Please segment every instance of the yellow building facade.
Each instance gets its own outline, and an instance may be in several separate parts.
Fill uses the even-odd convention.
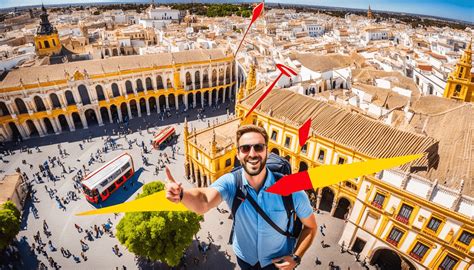
[[[62,47],[61,43],[59,39],[58,32],[56,28],[52,26],[48,19],[48,14],[43,4],[42,8],[42,12],[40,16],[41,20],[40,25],[37,30],[34,40],[36,51],[39,56],[49,56],[60,53]]]
[[[466,49],[457,64],[454,70],[449,76],[446,84],[444,93],[444,97],[457,100],[468,102],[474,102],[474,78],[471,73],[472,65],[472,39],[468,44]]]
[[[10,72],[0,84],[0,139],[5,141],[12,140],[25,139],[35,136],[41,136],[86,128],[92,125],[101,125],[134,118],[170,110],[179,110],[222,103],[235,98],[235,88],[236,70],[233,55],[217,50],[201,50],[138,56],[127,56],[46,66],[22,68]],[[27,74],[36,74],[34,77]]]

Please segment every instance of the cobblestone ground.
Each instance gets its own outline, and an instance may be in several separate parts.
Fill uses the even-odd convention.
[[[53,173],[60,176],[60,180],[55,182],[47,181],[34,184],[36,203],[28,199],[24,208],[20,233],[16,238],[21,260],[13,261],[14,269],[36,269],[41,261],[50,268],[47,259],[44,255],[30,252],[34,234],[40,232],[42,241],[47,243],[50,239],[57,250],[52,253],[46,244],[47,255],[51,257],[64,269],[147,269],[168,269],[168,267],[158,262],[153,263],[138,259],[121,245],[116,238],[105,235],[91,241],[85,241],[90,247],[85,253],[87,262],[80,257],[81,245],[79,241],[86,234],[77,232],[74,223],[88,230],[93,226],[103,224],[110,218],[115,234],[115,226],[123,215],[103,215],[79,217],[74,214],[95,208],[86,201],[82,194],[77,193],[80,200],[68,202],[64,211],[59,209],[54,199],[50,199],[45,187],[57,190],[58,197],[66,197],[67,193],[74,190],[72,177],[84,165],[91,171],[101,166],[99,161],[89,167],[87,163],[91,154],[102,148],[104,135],[111,135],[124,147],[103,155],[103,160],[108,161],[125,151],[133,155],[136,172],[135,177],[127,186],[127,191],[121,190],[113,194],[107,203],[112,204],[133,200],[144,184],[157,180],[165,180],[164,171],[160,171],[159,175],[154,175],[154,166],[145,166],[141,159],[140,148],[135,145],[130,151],[124,138],[112,135],[112,130],[119,127],[113,123],[101,127],[93,126],[86,130],[80,130],[75,132],[30,139],[20,145],[31,148],[33,153],[20,152],[18,144],[7,144],[6,147],[14,150],[15,154],[4,158],[5,162],[0,164],[0,172],[4,174],[13,173],[18,167],[29,176],[39,171],[38,166],[50,157],[59,156],[58,144],[70,154],[62,160],[66,168],[70,166],[73,172],[63,174],[60,165],[51,169]],[[196,240],[188,249],[186,263],[188,269],[236,269],[236,259],[231,247],[227,244],[231,225],[228,215],[213,209],[205,215],[198,237],[199,241],[209,244],[208,233],[212,235],[213,241],[206,260],[199,254]],[[327,211],[317,215],[318,224],[327,226],[324,238],[319,232],[313,244],[304,257],[300,269],[328,269],[328,263],[332,261],[342,269],[358,269],[362,268],[353,255],[347,253],[341,254],[337,243],[344,226],[344,221],[329,216]],[[137,128],[144,128],[148,122],[151,132],[168,125],[174,125],[178,134],[182,134],[184,115],[174,116],[161,122],[156,114],[139,118],[135,118],[130,121],[130,127],[134,132],[126,138],[149,145],[152,134],[145,131],[138,132]],[[197,120],[195,110],[189,111],[189,127],[202,128],[215,121],[224,121],[227,117],[225,107],[218,110],[205,109],[206,120]],[[176,179],[181,179],[185,188],[189,188],[194,185],[184,179],[183,141],[180,135],[177,145],[180,149],[175,161],[171,160],[171,168]],[[4,253],[0,257],[0,268],[6,269],[11,260]],[[158,150],[153,150],[150,154],[146,154],[150,163],[156,164],[158,157]],[[61,254],[60,247],[68,250],[80,259],[76,262],[73,257],[66,258]],[[47,222],[51,236],[47,237],[43,232],[43,219]],[[122,254],[119,258],[112,251],[113,245],[118,245]],[[324,239],[328,247],[322,248],[320,242]],[[92,141],[83,143],[83,139],[91,136]],[[169,147],[161,151],[172,155]],[[38,218],[35,218],[33,208],[37,209]],[[41,153],[35,150],[34,146],[40,146]],[[220,207],[229,211],[224,202]],[[82,151],[79,146],[81,142],[85,146]],[[314,264],[317,257],[321,264]],[[196,265],[194,258],[200,259]],[[26,164],[21,163],[24,159]]]

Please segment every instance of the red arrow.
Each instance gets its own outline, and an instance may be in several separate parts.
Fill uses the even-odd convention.
[[[246,115],[245,118],[247,118],[253,111],[263,100],[270,92],[274,87],[275,85],[282,76],[283,75],[288,76],[286,77],[291,77],[291,75],[297,75],[297,73],[290,68],[284,65],[280,64],[276,64],[276,66],[280,71],[281,72],[280,74],[273,82],[270,86],[257,101],[252,107]]]
[[[303,147],[306,142],[308,138],[309,133],[311,125],[311,118],[310,118],[300,127],[299,132],[299,141],[300,147]]]
[[[261,14],[264,8],[264,2],[263,2],[259,4],[253,9],[252,19],[241,41],[240,42],[238,47],[235,53],[234,52],[234,57],[235,57],[240,48],[242,43],[246,36],[251,26],[258,18]]]
[[[305,190],[313,189],[312,183],[309,175],[307,171],[302,172],[293,174],[282,177],[281,179],[267,189],[266,192],[274,193],[275,194],[279,194],[283,196],[286,196],[293,193],[298,191]]]

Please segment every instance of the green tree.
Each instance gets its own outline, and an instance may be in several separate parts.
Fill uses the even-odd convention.
[[[128,213],[122,218],[117,226],[117,237],[121,244],[127,247],[127,249],[137,255],[142,256],[154,261],[158,260],[164,262],[170,266],[175,266],[179,263],[184,251],[192,244],[193,236],[200,230],[200,222],[204,219],[200,216],[193,212],[182,212],[165,211],[161,212],[136,212]],[[143,193],[138,195],[137,199],[160,191],[164,189],[164,184],[160,182],[153,182],[143,186]]]
[[[7,201],[2,205],[2,209],[0,209],[0,250],[2,250],[8,246],[18,233],[20,229],[20,212],[12,201]]]

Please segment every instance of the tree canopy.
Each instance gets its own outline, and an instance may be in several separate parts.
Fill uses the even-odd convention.
[[[164,262],[170,266],[174,266],[178,265],[184,252],[192,242],[193,236],[200,230],[200,222],[204,219],[200,216],[193,212],[182,212],[165,211],[161,212],[136,212],[128,213],[122,218],[117,226],[117,237],[121,244],[125,246],[128,250],[137,255],[142,256],[154,261],[158,260]],[[160,191],[164,189],[164,184],[160,182],[152,182],[143,186],[143,193],[138,195],[136,199],[141,198]]]
[[[0,250],[4,249],[8,246],[18,233],[20,229],[20,212],[12,201],[6,201],[2,206],[0,210]]]

